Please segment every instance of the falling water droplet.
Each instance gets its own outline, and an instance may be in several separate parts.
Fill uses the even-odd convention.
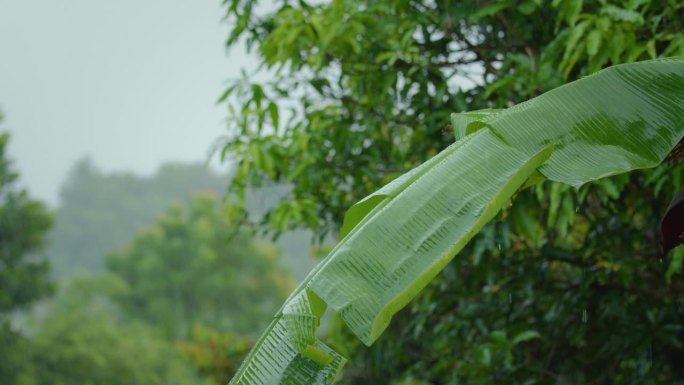
[[[513,294],[509,293],[508,300],[509,300],[509,304],[512,304],[512,295]]]
[[[577,214],[579,211],[579,206],[576,206],[575,211]]]
[[[653,365],[653,350],[652,343],[650,343],[649,348],[649,363],[652,368]]]
[[[587,322],[587,311],[588,310],[584,309],[582,315],[582,322],[585,323]]]
[[[662,258],[663,257],[659,258],[659,262],[662,264],[663,261]]]
[[[501,245],[499,242],[498,247],[499,252],[501,249]]]

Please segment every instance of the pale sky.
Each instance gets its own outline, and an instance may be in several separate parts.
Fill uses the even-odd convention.
[[[166,161],[206,161],[211,144],[225,132],[225,108],[215,104],[228,79],[239,76],[241,67],[255,67],[256,59],[247,56],[243,49],[226,50],[224,43],[230,27],[222,19],[224,13],[219,0],[0,0],[0,109],[6,117],[0,128],[11,133],[9,153],[21,175],[21,183],[29,189],[31,195],[55,206],[60,185],[69,169],[77,159],[88,156],[104,171],[132,171],[142,174],[150,174]]]

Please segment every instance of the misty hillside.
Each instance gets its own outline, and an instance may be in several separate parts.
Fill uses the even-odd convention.
[[[168,163],[164,165],[152,176],[144,177],[129,173],[103,173],[88,159],[82,159],[74,165],[61,189],[59,206],[56,211],[54,227],[50,234],[47,252],[50,258],[53,278],[64,278],[78,274],[103,271],[104,267],[104,257],[108,252],[126,245],[139,230],[151,223],[169,207],[175,204],[186,204],[193,195],[200,193],[214,195],[220,200],[224,193],[228,180],[228,176],[215,174],[201,164]],[[303,231],[285,234],[276,242],[281,251],[282,263],[297,279],[302,279],[313,263],[308,251],[310,233]],[[250,204],[250,210],[259,211],[276,201],[283,190],[270,188],[253,194],[254,198]]]

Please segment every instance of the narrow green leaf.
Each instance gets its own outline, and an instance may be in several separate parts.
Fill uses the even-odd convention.
[[[587,54],[591,57],[595,56],[598,52],[601,45],[601,40],[602,36],[601,31],[597,30],[592,30],[587,36]]]
[[[268,108],[269,113],[271,121],[275,130],[277,130],[279,126],[279,114],[277,105],[273,102],[270,102]]]
[[[601,14],[604,14],[618,21],[622,21],[638,25],[642,25],[644,22],[643,16],[639,13],[633,10],[625,9],[609,4],[604,6],[601,10]]]
[[[522,342],[527,341],[533,339],[541,338],[540,334],[536,331],[532,330],[528,330],[523,332],[522,332],[515,336],[512,341],[513,345],[516,345]]]

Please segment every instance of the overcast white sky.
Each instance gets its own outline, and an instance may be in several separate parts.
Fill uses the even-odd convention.
[[[223,45],[228,33],[219,0],[0,0],[0,108],[6,117],[0,128],[11,132],[9,151],[21,176],[21,183],[29,188],[31,195],[47,202],[53,207],[57,202],[59,187],[70,167],[77,159],[88,156],[105,171],[132,171],[143,174],[153,173],[165,161],[205,161],[213,140],[225,133],[224,109],[215,103],[227,79],[238,76],[241,66],[255,66],[256,61],[237,48],[227,53]]]

